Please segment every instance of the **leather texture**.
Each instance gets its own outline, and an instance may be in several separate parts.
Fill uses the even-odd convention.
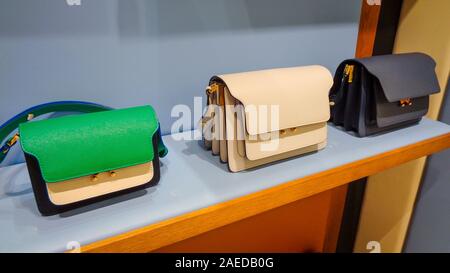
[[[111,176],[110,173],[103,173],[99,174],[97,180],[93,181],[91,176],[86,176],[78,178],[66,180],[58,183],[46,183],[48,195],[51,202],[56,205],[65,205],[85,200],[130,188],[143,185],[152,180],[153,176],[153,169],[152,162],[119,169],[114,171],[114,176]]]
[[[324,67],[316,65],[313,66],[297,67],[276,69],[221,75],[216,77],[225,83],[232,96],[238,100],[244,105],[246,117],[246,130],[249,135],[255,135],[270,132],[270,124],[261,125],[261,122],[265,122],[256,115],[252,115],[248,108],[251,105],[255,106],[266,105],[279,105],[279,127],[273,130],[287,129],[295,127],[328,121],[330,115],[328,107],[322,107],[328,104],[328,91],[332,84],[333,80],[331,73]],[[270,116],[266,121],[270,123]]]
[[[427,55],[422,53],[406,53],[402,54],[377,56],[368,58],[346,60],[339,65],[334,78],[334,84],[330,91],[331,111],[331,120],[335,125],[342,126],[345,130],[356,132],[358,136],[362,137],[396,129],[411,125],[418,122],[428,112],[429,96],[440,91],[435,71],[435,61]]]
[[[329,109],[328,91],[333,81],[331,74],[326,68],[316,65],[312,66],[285,68],[222,75],[211,77],[210,85],[219,85],[217,92],[211,94],[215,99],[210,101],[218,105],[213,110],[209,108],[206,114],[214,113],[214,118],[208,118],[213,125],[215,136],[212,141],[213,154],[219,152],[221,162],[227,162],[230,171],[237,172],[287,158],[319,150],[326,146],[327,132],[326,123],[330,116]],[[214,151],[215,142],[219,146],[219,150]],[[203,134],[209,135],[204,126]]]
[[[0,144],[15,130],[19,127],[20,124],[26,122],[31,118],[35,118],[48,113],[57,112],[75,112],[90,113],[94,112],[111,110],[112,108],[105,106],[99,104],[81,101],[56,101],[38,105],[27,109],[18,114],[10,119],[0,126]],[[0,163],[4,160],[8,153],[10,149],[14,143],[10,142],[15,138],[11,137],[0,149]]]
[[[368,72],[378,79],[387,101],[391,102],[395,102],[405,98],[416,98],[426,96],[440,91],[439,83],[435,74],[436,62],[429,56],[422,53],[406,53],[404,54],[386,55],[376,56],[368,58],[354,59],[354,61],[361,64]]]
[[[286,143],[281,139],[271,139],[265,141],[279,141],[278,148],[274,150],[272,150],[270,155],[262,156],[256,156],[253,160],[247,157],[247,152],[243,157],[239,152],[237,147],[241,141],[237,140],[237,130],[235,129],[238,125],[238,121],[235,117],[232,111],[226,111],[227,126],[226,130],[227,138],[227,154],[229,170],[233,172],[237,172],[257,167],[262,165],[296,156],[307,153],[313,152],[322,149],[326,146],[326,139],[316,139],[315,144],[307,146],[303,143],[294,143],[290,142]],[[225,102],[228,107],[232,106],[235,101],[229,92],[225,92]],[[269,153],[261,148],[262,143],[258,143],[258,148],[254,150],[254,154]],[[326,122],[318,130],[326,133]]]
[[[48,183],[52,183],[122,168],[150,162],[155,158],[152,142],[152,138],[157,131],[159,126],[155,112],[151,106],[142,106],[133,108],[114,110],[81,115],[67,116],[48,120],[36,121],[21,124],[19,128],[21,143],[24,152],[33,156],[38,160],[43,179]]]
[[[157,185],[160,179],[160,168],[159,157],[155,155],[152,162],[116,170],[117,175],[111,179],[106,177],[107,173],[100,173],[97,181],[91,181],[91,187],[87,183],[77,184],[72,184],[71,182],[81,181],[76,179],[72,179],[57,183],[48,183],[44,180],[38,160],[32,155],[25,153],[25,157],[37,206],[41,214],[45,216],[53,215],[75,209],[118,196],[148,188]],[[153,151],[158,149],[158,132],[152,138]],[[140,166],[151,164],[151,170],[147,174],[142,174]],[[63,191],[57,192],[51,190],[72,190],[73,195],[67,194]],[[151,180],[144,182],[142,178],[151,177]],[[135,167],[139,168],[138,172],[135,172]],[[86,177],[81,177],[82,181]],[[65,185],[67,181],[70,185]],[[114,182],[114,185],[108,182]]]

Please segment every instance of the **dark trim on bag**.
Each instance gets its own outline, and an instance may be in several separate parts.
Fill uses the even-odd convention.
[[[145,184],[111,193],[65,205],[55,205],[49,198],[45,180],[42,175],[38,160],[32,155],[24,153],[27,166],[36,202],[39,212],[44,216],[49,216],[62,213],[112,198],[141,190],[154,186],[160,181],[160,165],[158,153],[158,142],[159,134],[155,133],[152,139],[153,148],[155,152],[152,162],[153,166],[153,178]]]

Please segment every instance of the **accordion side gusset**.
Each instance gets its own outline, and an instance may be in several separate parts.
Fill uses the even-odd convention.
[[[327,134],[327,125],[330,115],[328,92],[333,82],[331,74],[325,67],[314,65],[316,66],[295,67],[220,75],[211,78],[210,85],[218,84],[224,89],[223,96],[225,100],[225,116],[220,122],[226,124],[226,145],[229,170],[235,172],[244,170],[307,153],[318,151],[326,146]],[[242,133],[244,139],[236,139],[237,135]],[[267,107],[265,111],[259,112],[259,107]],[[277,111],[272,112],[270,107],[274,106]],[[273,119],[279,121],[274,126]],[[270,134],[271,139],[263,139]],[[235,105],[242,107],[236,110]]]

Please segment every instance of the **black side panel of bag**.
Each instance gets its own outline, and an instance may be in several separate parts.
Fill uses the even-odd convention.
[[[335,77],[335,82],[330,92],[330,99],[334,104],[331,109],[331,120],[335,125],[343,126],[346,131],[354,131],[360,136],[366,136],[410,125],[418,122],[428,112],[429,94],[438,93],[440,89],[435,72],[435,61],[426,54],[418,53],[403,54],[378,56],[367,58],[346,60],[338,67]],[[353,79],[350,84],[344,72],[346,65],[354,65]],[[401,107],[400,100],[409,99],[412,104]]]
[[[88,205],[115,197],[144,189],[156,185],[160,179],[160,166],[158,154],[156,153],[152,162],[154,173],[153,178],[145,184],[131,188],[84,200],[70,204],[62,205],[56,205],[50,200],[47,189],[45,180],[43,179],[38,160],[33,156],[25,153],[25,158],[37,206],[40,213],[44,216],[49,216],[65,212]],[[158,150],[158,134],[154,134],[152,141],[153,141],[153,148],[156,152]]]

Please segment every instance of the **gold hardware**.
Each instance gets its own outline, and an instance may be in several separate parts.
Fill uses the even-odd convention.
[[[399,101],[399,105],[402,107],[408,106],[412,106],[413,104],[412,99],[408,98],[406,99],[402,99]]]
[[[287,134],[286,133],[286,130],[280,130],[280,134],[283,135]]]
[[[206,90],[207,94],[211,94],[219,91],[219,85],[216,83],[214,83],[212,84],[206,88]]]
[[[110,171],[110,173],[109,171],[110,177],[114,177],[118,174],[114,171]]]
[[[335,102],[334,101],[330,101],[329,104],[331,106],[335,106]]]
[[[20,138],[18,133],[17,132],[14,136],[1,147],[0,147],[2,154],[6,155],[9,151],[10,149],[19,139]]]
[[[9,147],[13,146],[19,139],[19,137],[20,139],[19,134],[15,134],[7,144]]]
[[[344,77],[348,77],[348,83],[352,83],[353,81],[353,77],[354,65],[352,65],[346,64],[344,70]]]
[[[354,65],[349,65],[349,69],[348,74],[349,76],[348,83],[352,83],[353,81],[353,77]]]
[[[31,113],[27,115],[27,121],[29,121],[33,119],[34,118],[34,114]]]
[[[95,174],[91,176],[91,181],[95,182],[99,180],[98,179],[99,174]]]
[[[347,77],[349,69],[349,65],[347,63],[344,68],[344,75],[346,75]]]
[[[296,132],[297,131],[297,127],[293,127],[295,128],[290,128],[291,133],[292,132]]]

